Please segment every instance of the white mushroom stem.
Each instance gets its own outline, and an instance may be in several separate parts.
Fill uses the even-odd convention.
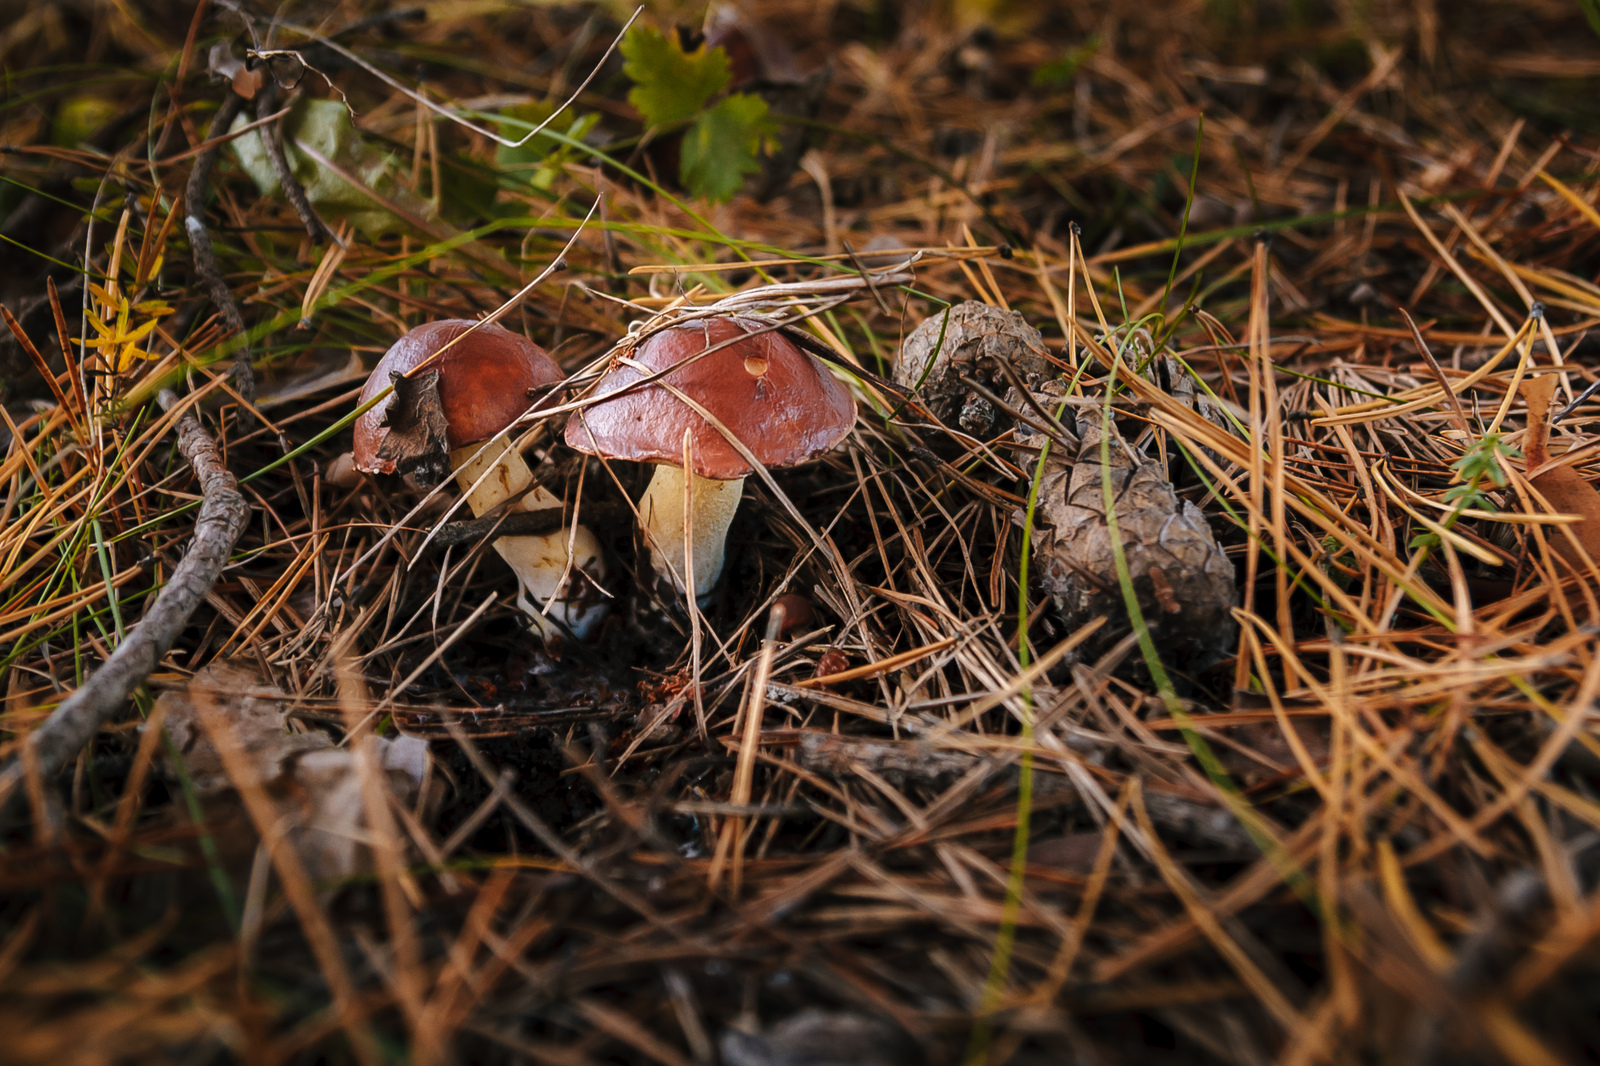
[[[681,594],[691,557],[685,546],[692,547],[693,579],[696,600],[704,598],[715,585],[724,564],[726,536],[742,494],[743,479],[724,481],[702,478],[677,466],[659,465],[639,504],[640,514],[650,540],[650,557],[657,574]]]
[[[601,548],[593,533],[581,524],[544,536],[503,536],[492,545],[518,576],[520,585],[519,605],[546,639],[560,634],[562,626],[579,639],[584,639],[605,614],[605,602],[588,584],[604,578]],[[539,485],[532,488],[533,474],[520,454],[502,436],[482,446],[474,445],[452,451],[450,459],[473,515],[480,517],[509,500],[508,510],[531,511],[562,507],[562,501]]]

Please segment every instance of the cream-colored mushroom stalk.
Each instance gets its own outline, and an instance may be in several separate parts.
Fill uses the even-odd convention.
[[[741,498],[744,479],[718,480],[696,476],[692,471],[666,464],[656,466],[655,473],[639,503],[639,513],[650,544],[650,560],[657,575],[681,593],[691,574],[697,599],[707,596],[720,576],[724,565],[727,534]]]
[[[497,538],[492,546],[519,577],[519,605],[547,639],[561,632],[552,622],[583,640],[605,615],[605,599],[588,582],[603,579],[603,554],[593,532],[580,523],[551,534],[504,536]],[[452,467],[474,515],[480,517],[505,504],[508,511],[532,512],[562,508],[562,501],[543,487],[533,484],[533,475],[522,456],[501,436],[486,443],[458,449],[449,454]]]

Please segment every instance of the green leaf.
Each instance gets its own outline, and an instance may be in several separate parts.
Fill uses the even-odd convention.
[[[1461,509],[1473,509],[1487,511],[1498,511],[1497,507],[1493,500],[1478,489],[1479,480],[1474,481],[1453,486],[1444,493],[1441,502],[1448,504],[1457,505]]]
[[[311,204],[327,218],[348,218],[357,229],[371,238],[408,229],[404,220],[374,202],[371,197],[297,147],[303,144],[403,211],[426,218],[435,217],[432,203],[413,194],[402,181],[403,170],[392,154],[366,138],[352,123],[347,109],[342,102],[303,96],[296,100],[281,126],[284,153],[293,174],[300,181]],[[282,194],[277,175],[269,160],[259,130],[251,130],[231,140],[229,147],[264,196]],[[236,133],[251,123],[251,116],[241,114],[231,127]]]
[[[1501,461],[1507,461],[1521,458],[1521,451],[1505,443],[1501,434],[1495,433],[1486,436],[1469,447],[1460,459],[1450,465],[1464,482],[1475,483],[1487,477],[1497,486],[1503,488],[1507,483],[1506,476],[1500,465]]]
[[[1408,545],[1409,550],[1415,552],[1425,548],[1432,549],[1440,546],[1441,540],[1437,534],[1430,532],[1416,535],[1410,541]]]
[[[574,150],[552,136],[552,132],[574,140],[583,140],[598,122],[599,114],[590,113],[558,120],[522,145],[515,146],[499,145],[496,149],[496,165],[502,172],[516,176],[541,189],[548,189],[562,166],[575,155]],[[507,121],[496,122],[497,130],[505,138],[519,138],[551,116],[555,106],[547,101],[510,105],[500,113]]]
[[[1088,38],[1082,45],[1066,52],[1060,57],[1035,69],[1030,77],[1031,86],[1042,88],[1059,88],[1070,84],[1074,81],[1081,66],[1099,50],[1100,36],[1095,35]]]
[[[1596,35],[1600,35],[1600,0],[1579,0],[1579,5]]]
[[[642,25],[636,25],[624,38],[621,48],[624,58],[624,72],[635,84],[627,99],[653,126],[685,120],[695,115],[713,95],[725,88],[729,79],[729,61],[725,50],[720,47],[685,53],[675,40]]]
[[[685,133],[680,151],[680,178],[691,193],[718,201],[729,201],[742,184],[745,176],[760,170],[759,155],[763,140],[776,131],[776,124],[769,119],[767,103],[759,97],[741,93],[728,96],[713,108],[703,113]]]

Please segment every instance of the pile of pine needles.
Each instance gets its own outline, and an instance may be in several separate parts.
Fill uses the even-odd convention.
[[[0,114],[4,436],[0,473],[0,773],[0,1028],[11,1060],[755,1062],[1576,1062],[1600,1049],[1599,504],[1593,330],[1600,321],[1600,191],[1593,110],[1600,51],[1577,5],[1556,0],[1370,5],[1249,2],[888,5],[761,0],[746,12],[829,80],[816,117],[777,116],[807,141],[775,196],[708,204],[675,187],[669,137],[644,137],[611,45],[630,11],[507,3],[325,12],[314,39],[236,3],[36,4],[0,32],[8,73]],[[516,611],[514,580],[483,537],[399,482],[329,483],[367,368],[410,325],[500,309],[583,383],[631,326],[653,314],[778,281],[857,391],[861,414],[849,440],[816,464],[749,482],[725,581],[701,611],[657,599],[629,512],[648,471],[580,461],[535,417],[521,438],[543,481],[600,529],[612,562],[610,619],[590,645],[541,650]],[[1037,438],[979,441],[929,420],[883,383],[909,330],[963,299],[1014,309],[1040,330],[1072,397],[1114,403],[1128,435],[1207,516],[1239,577],[1239,642],[1221,665],[1173,675],[1133,635],[1089,658],[1028,575]],[[364,787],[352,873],[322,877],[295,858],[296,778],[203,791],[150,717],[203,666],[246,667],[304,735],[423,737],[433,760],[414,804]],[[220,105],[267,129],[297,95],[349,104],[362,136],[398,159],[395,189],[361,194],[402,224],[374,234],[259,191],[221,140]],[[41,723],[99,676],[182,566],[201,567],[197,518],[234,537],[168,650],[88,723],[89,744],[44,745]],[[593,70],[570,114],[600,116],[533,181],[465,123],[565,100]],[[1234,420],[1220,428],[1129,365],[1152,348],[1171,353]],[[920,249],[911,284],[867,285],[837,304],[822,283],[866,270],[868,249]],[[303,71],[228,72],[228,44],[307,49]],[[844,1058],[780,1056],[831,1038]]]

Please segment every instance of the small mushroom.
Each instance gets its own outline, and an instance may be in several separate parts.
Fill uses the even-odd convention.
[[[672,325],[641,342],[627,361],[618,361],[595,386],[601,401],[576,413],[567,425],[566,440],[575,449],[607,458],[657,463],[657,470],[639,503],[654,568],[660,577],[681,593],[691,558],[695,597],[706,597],[722,571],[727,532],[741,496],[743,479],[755,469],[731,440],[739,441],[755,461],[768,468],[803,464],[837,445],[853,425],[856,407],[847,389],[816,359],[760,319],[717,317]],[[695,402],[726,429],[727,435],[672,393],[673,388]],[[671,370],[658,382],[635,387],[648,374]],[[692,466],[683,470],[686,438]]]
[[[323,473],[324,481],[333,488],[342,489],[350,489],[361,483],[361,475],[355,466],[353,453],[347,452],[341,454],[326,464]]]
[[[533,511],[560,507],[563,501],[535,483],[531,471],[504,432],[565,375],[538,345],[497,325],[480,325],[468,320],[442,320],[419,326],[401,337],[377,364],[359,399],[363,404],[392,383],[396,391],[357,419],[354,434],[354,465],[366,474],[414,472],[428,484],[453,470],[475,517],[504,505],[509,510]],[[493,546],[519,576],[519,605],[547,640],[563,629],[583,640],[604,615],[604,605],[587,586],[604,576],[602,553],[594,534],[582,524],[545,536],[498,537]],[[419,373],[408,374],[432,359]]]

